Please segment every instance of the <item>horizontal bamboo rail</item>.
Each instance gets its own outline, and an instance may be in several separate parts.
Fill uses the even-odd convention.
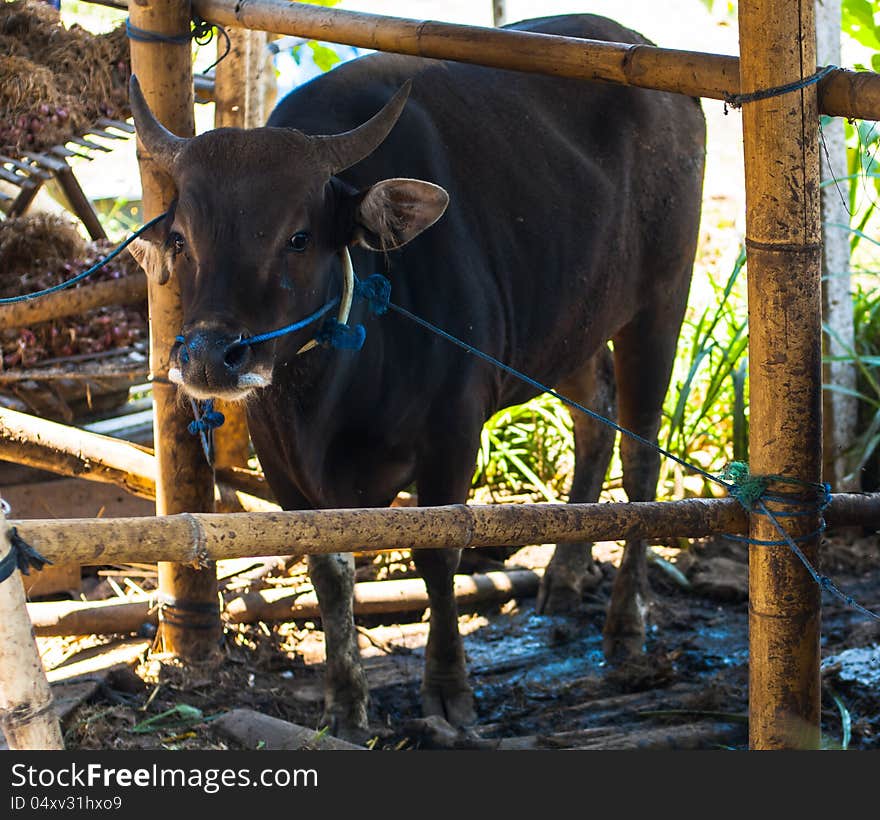
[[[21,520],[11,521],[26,541],[53,562],[88,564],[169,561],[201,565],[214,560],[262,555],[300,555],[400,548],[471,548],[502,545],[517,546],[540,543],[705,536],[724,533],[741,534],[748,531],[747,515],[734,499],[688,499],[682,501],[581,504],[469,505],[413,508],[409,507],[226,514],[182,513],[167,516],[109,519]],[[836,494],[825,514],[829,526],[860,526],[880,529],[880,494]]]
[[[66,476],[114,484],[139,497],[154,500],[156,491],[156,461],[153,451],[135,444],[0,407],[0,459]],[[258,512],[278,510],[264,481],[250,471],[229,468],[216,471],[217,509],[223,512],[249,511]]]
[[[143,275],[131,275],[119,279],[100,282],[54,293],[32,300],[0,305],[0,328],[11,328],[27,326],[41,322],[79,314],[99,307],[134,304],[146,301],[147,295],[147,281]]]
[[[451,60],[562,77],[596,80],[717,99],[740,93],[740,73],[738,57],[628,44],[603,42],[525,32],[410,19],[332,9],[281,0],[193,0],[193,10],[206,20],[225,26],[236,26],[409,55]],[[880,74],[839,69],[832,72],[819,83],[819,111],[828,115],[875,120],[880,119]]]
[[[115,484],[137,496],[150,499],[155,497],[155,459],[150,451],[134,444],[8,409],[2,408],[0,412],[0,459],[60,474]]]
[[[145,623],[156,625],[158,621],[158,605],[154,596],[134,596],[129,598],[100,601],[59,601],[28,603],[27,608],[36,635],[41,637],[95,634],[117,634],[138,632]],[[226,593],[223,612],[228,623],[250,623],[319,618],[321,614],[316,594],[313,590],[298,591],[282,588],[274,588],[242,593]],[[455,575],[454,592],[460,609],[488,603],[500,603],[516,597],[533,597],[537,592],[540,575],[527,569],[471,575]],[[421,611],[430,605],[424,583],[419,577],[382,581],[361,582],[354,585],[354,614],[361,615]]]

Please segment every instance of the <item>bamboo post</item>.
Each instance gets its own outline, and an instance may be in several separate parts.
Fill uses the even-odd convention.
[[[717,99],[740,92],[740,69],[737,57],[628,44],[612,43],[485,27],[470,26],[362,13],[278,0],[193,0],[193,10],[205,19],[229,27],[238,27],[304,37],[383,51],[457,61],[557,76],[597,80]],[[827,115],[880,120],[880,74],[842,70],[834,71],[819,83],[820,110]]]
[[[777,474],[810,482],[821,481],[822,451],[821,406],[821,246],[819,204],[818,113],[816,87],[742,105],[746,181],[750,384],[750,461],[753,474]],[[818,749],[820,706],[820,590],[788,546],[750,546],[750,746],[755,749]],[[814,1],[795,3],[785,0],[740,3],[741,85],[744,92],[775,87],[809,77],[816,69]],[[794,538],[817,530],[817,514],[783,519],[787,530]],[[749,535],[754,539],[778,541],[780,535],[765,516],[753,515]],[[817,563],[818,537],[799,544],[811,562]]]
[[[0,583],[0,627],[3,633],[0,643],[0,725],[11,750],[59,750],[64,748],[59,721],[53,707],[52,695],[35,642],[33,630],[26,606],[26,600],[20,572],[16,569],[10,576]],[[0,509],[0,558],[5,558],[12,548],[5,514]]]
[[[264,125],[275,103],[277,95],[277,85],[275,80],[274,67],[268,50],[269,34],[262,31],[251,31],[248,78],[249,87],[245,123],[248,128],[259,127]]]
[[[836,117],[823,125],[820,164],[823,185],[821,199],[823,234],[823,320],[830,330],[825,339],[825,351],[828,357],[845,359],[855,349],[853,304],[850,271],[850,234],[843,228],[849,224],[848,206],[840,190],[847,191],[848,182],[839,183],[832,180],[846,174],[847,164],[844,123]],[[841,389],[823,391],[824,442],[823,476],[838,491],[856,491],[861,487],[855,458],[847,451],[857,436],[859,403],[855,393],[857,385],[856,365],[851,361],[828,361],[823,367],[824,382]],[[839,64],[841,60],[841,0],[816,0],[818,61],[823,64]]]
[[[228,32],[230,43],[229,53],[215,67],[215,107],[214,128],[229,127],[244,128],[253,126],[248,121],[248,113],[250,108],[252,48],[253,39],[261,34],[241,29],[233,29]],[[214,407],[224,415],[224,425],[214,432],[214,459],[216,467],[246,467],[249,454],[249,437],[243,404],[217,400]],[[225,46],[221,38],[217,38],[218,51]]]
[[[157,467],[156,505],[158,515],[209,510],[213,507],[212,473],[204,458],[198,438],[190,435],[187,429],[190,418],[178,401],[176,388],[167,381],[170,349],[182,323],[178,284],[173,276],[166,285],[149,284],[150,327],[150,364],[153,377],[154,421]],[[211,658],[217,650],[221,634],[215,569],[210,564],[199,569],[173,563],[159,565],[159,580],[163,606],[159,636],[164,650],[189,661]],[[177,135],[188,136],[194,133],[191,45],[131,40],[132,70],[138,77],[145,96],[155,116]],[[132,26],[174,37],[190,32],[190,4],[181,0],[140,0],[129,7]],[[156,216],[168,207],[175,195],[172,180],[155,165],[138,140],[145,220]]]
[[[503,26],[508,22],[506,12],[506,5],[505,0],[492,0],[493,21],[494,26],[499,27]]]

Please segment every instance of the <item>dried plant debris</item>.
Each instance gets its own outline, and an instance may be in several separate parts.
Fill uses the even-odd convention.
[[[0,296],[18,295],[23,292],[26,277],[59,268],[70,261],[85,254],[87,244],[71,221],[61,216],[44,213],[39,213],[31,216],[12,218],[0,222]]]
[[[127,85],[130,74],[130,57],[128,41],[123,26],[105,34],[96,35],[77,25],[66,28],[61,22],[59,12],[46,3],[35,0],[15,0],[0,4],[0,153],[15,156],[61,144],[93,127],[101,117],[123,119],[129,114]]]
[[[81,238],[72,224],[61,217],[43,214],[6,219],[0,223],[0,297],[11,297],[34,292],[62,282],[89,268],[109,253],[113,246],[104,240],[87,242]],[[118,348],[131,348],[147,338],[146,305],[104,307],[82,314],[17,328],[4,328],[0,333],[0,369],[32,368],[48,360],[80,355],[94,354]],[[140,271],[133,258],[125,252],[74,287],[136,274]]]

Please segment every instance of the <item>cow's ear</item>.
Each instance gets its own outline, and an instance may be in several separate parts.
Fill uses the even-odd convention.
[[[127,248],[149,279],[161,285],[166,283],[170,277],[170,269],[167,263],[167,255],[164,247],[167,234],[167,219],[160,222],[131,242]]]
[[[401,247],[433,224],[442,216],[449,202],[449,196],[443,188],[434,184],[415,179],[395,178],[379,182],[364,191],[354,219],[356,223],[355,240],[370,250],[385,251]]]

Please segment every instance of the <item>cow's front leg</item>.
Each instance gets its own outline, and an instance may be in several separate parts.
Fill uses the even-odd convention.
[[[454,591],[453,577],[460,557],[460,550],[415,550],[413,556],[415,565],[425,582],[430,602],[430,625],[425,657],[425,669],[422,687],[422,699],[423,711],[426,716],[440,716],[456,727],[472,726],[476,719],[472,691],[467,679],[467,669],[462,639],[458,627],[458,614]]]
[[[415,549],[413,553],[413,560],[426,585],[430,604],[430,621],[422,689],[422,702],[424,715],[444,717],[451,725],[461,728],[472,725],[476,720],[472,690],[468,682],[464,648],[458,625],[458,613],[453,577],[459,563],[461,549]],[[447,413],[431,420],[432,438],[426,452],[421,453],[417,483],[420,505],[428,506],[464,503],[468,495],[482,424],[483,412],[479,406],[466,402],[461,407],[446,403],[442,406]],[[460,395],[465,398],[472,397],[476,391],[463,388]]]
[[[325,640],[326,661],[324,686],[325,706],[322,721],[332,734],[354,742],[364,742],[369,736],[367,714],[368,686],[361,662],[353,614],[354,556],[350,554],[310,555],[309,561],[310,576],[318,597]]]

